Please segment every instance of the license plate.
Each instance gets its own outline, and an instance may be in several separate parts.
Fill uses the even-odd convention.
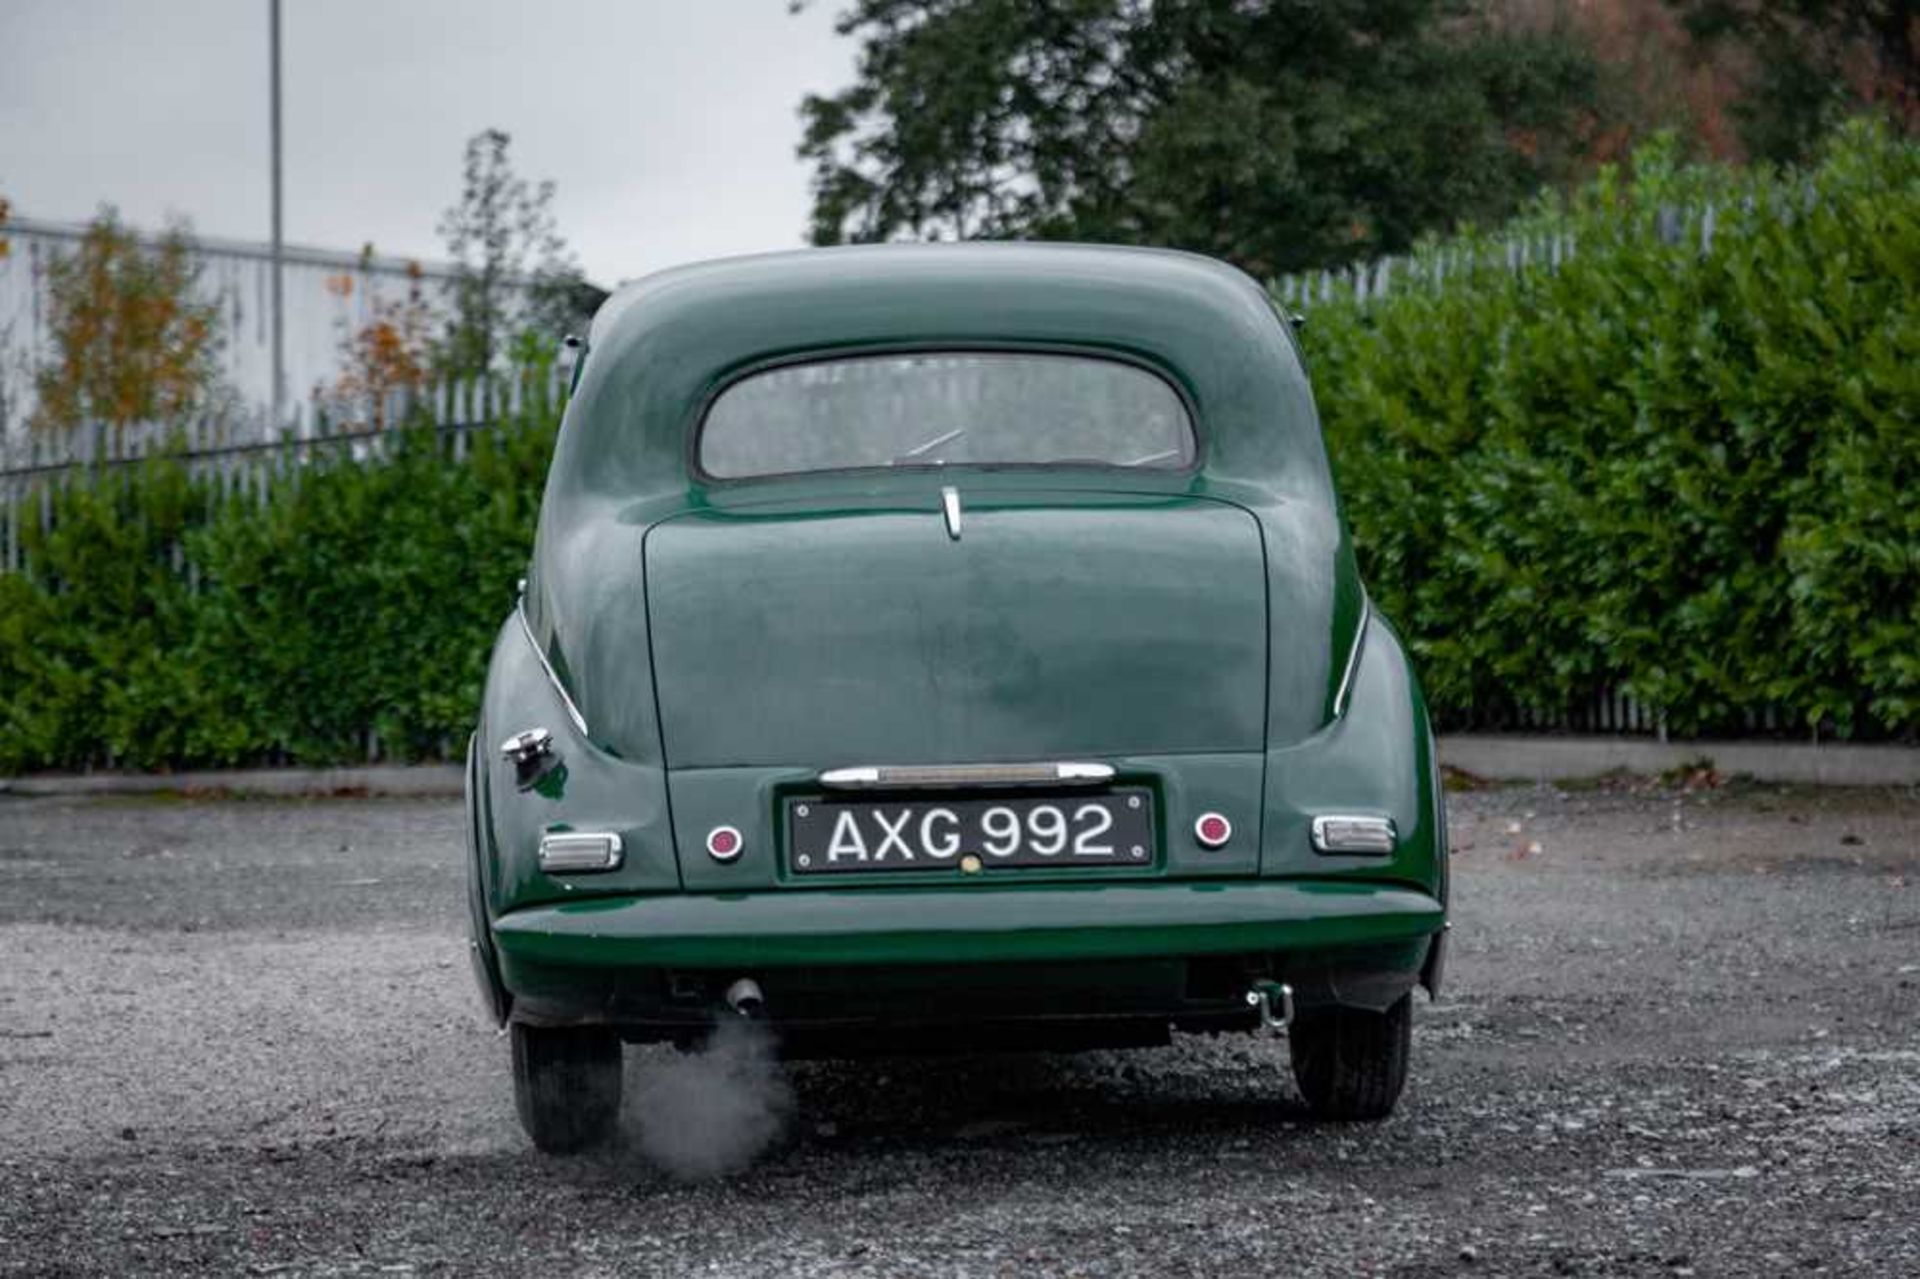
[[[789,862],[794,873],[810,874],[953,868],[974,857],[984,867],[1083,867],[1150,864],[1152,856],[1152,804],[1149,790],[1128,788],[1094,794],[977,799],[851,800],[808,798],[787,801]]]

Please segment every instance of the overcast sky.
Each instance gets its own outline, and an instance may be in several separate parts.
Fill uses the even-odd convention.
[[[458,196],[464,139],[492,125],[509,131],[517,171],[557,182],[557,222],[589,276],[605,286],[680,261],[801,244],[808,210],[807,170],[795,157],[800,97],[850,82],[855,46],[830,29],[841,0],[819,0],[797,17],[782,0],[586,0],[541,5],[493,0],[282,0],[286,235],[288,242],[354,250],[370,240],[381,253],[438,258],[437,218]],[[82,221],[107,201],[143,229],[178,213],[204,234],[263,240],[269,236],[268,0],[0,0],[0,190],[20,216]]]

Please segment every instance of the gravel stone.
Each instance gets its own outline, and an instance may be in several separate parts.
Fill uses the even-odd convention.
[[[459,802],[0,799],[0,1273],[959,1275],[1445,1275],[1920,1274],[1920,792],[1727,786],[1682,790],[1620,780],[1606,785],[1476,790],[1451,797],[1456,924],[1446,990],[1416,1010],[1414,1073],[1397,1115],[1380,1125],[1321,1125],[1306,1118],[1276,1039],[1181,1037],[1165,1050],[787,1065],[788,1121],[760,1160],[732,1175],[690,1183],[649,1165],[637,1129],[604,1154],[567,1160],[537,1156],[514,1123],[505,1041],[484,1019],[465,963]],[[652,1049],[629,1052],[630,1092],[673,1059]]]

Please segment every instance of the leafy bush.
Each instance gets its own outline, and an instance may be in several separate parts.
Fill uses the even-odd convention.
[[[1337,473],[1370,591],[1406,633],[1443,722],[1472,723],[1517,710],[1559,717],[1608,689],[1652,707],[1679,734],[1739,730],[1747,711],[1773,705],[1804,726],[1912,733],[1920,719],[1920,147],[1863,123],[1840,131],[1812,171],[1784,175],[1675,167],[1664,146],[1637,155],[1631,184],[1608,172],[1566,204],[1545,204],[1495,238],[1427,246],[1388,297],[1316,306],[1304,334]],[[1515,236],[1545,253],[1556,239],[1574,254],[1555,268],[1510,269],[1506,254]],[[1421,283],[1451,265],[1443,288]]]
[[[388,455],[379,465],[337,460],[283,468],[268,485],[222,496],[217,476],[194,480],[180,460],[153,460],[56,493],[51,532],[23,519],[28,574],[0,577],[0,771],[111,763],[149,768],[278,760],[331,763],[368,758],[372,734],[383,757],[439,758],[462,744],[476,705],[492,634],[507,612],[528,553],[556,416],[536,409],[498,432],[477,431],[465,461],[450,460],[445,439],[428,430],[394,432],[378,441]]]
[[[1568,203],[1543,205],[1502,236],[1427,245],[1386,298],[1317,304],[1304,334],[1347,513],[1373,598],[1406,634],[1443,726],[1495,721],[1518,710],[1556,722],[1603,690],[1631,694],[1680,734],[1739,730],[1757,706],[1843,735],[1920,729],[1920,148],[1862,125],[1836,135],[1815,170],[1785,175],[1677,168],[1660,148],[1638,155],[1630,184],[1609,173]],[[497,432],[478,432],[463,462],[430,430],[382,436],[383,463],[286,466],[265,491],[225,495],[177,461],[154,460],[57,493],[51,533],[27,515],[26,574],[0,577],[0,771],[110,763],[148,768],[282,760],[319,764],[366,758],[372,733],[388,756],[434,759],[456,748],[470,725],[489,646],[526,559],[556,415],[538,408]],[[1509,269],[1503,245],[1516,236],[1575,250],[1556,268]]]

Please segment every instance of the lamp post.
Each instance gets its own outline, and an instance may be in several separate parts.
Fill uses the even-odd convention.
[[[285,426],[285,354],[283,274],[282,114],[281,109],[281,0],[269,0],[270,16],[271,264],[272,426],[276,433]]]

